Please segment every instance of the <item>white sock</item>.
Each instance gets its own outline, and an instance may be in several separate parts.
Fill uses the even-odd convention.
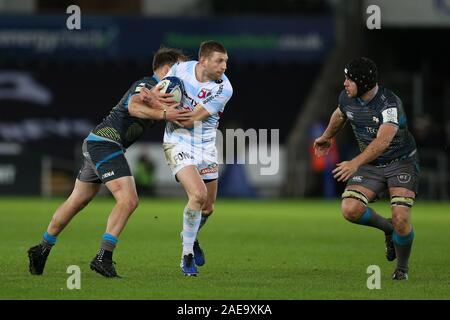
[[[197,211],[189,209],[190,208],[185,207],[183,217],[183,229],[182,233],[183,239],[183,256],[193,252],[193,246],[199,227],[201,219],[201,210]]]

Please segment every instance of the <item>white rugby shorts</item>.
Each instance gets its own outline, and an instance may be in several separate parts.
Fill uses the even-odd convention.
[[[187,166],[193,165],[197,167],[199,173],[203,180],[218,179],[218,170],[219,168],[217,158],[217,151],[215,146],[210,147],[205,149],[186,144],[178,143],[177,144],[171,143],[163,143],[163,147],[166,160],[174,176],[183,168]]]

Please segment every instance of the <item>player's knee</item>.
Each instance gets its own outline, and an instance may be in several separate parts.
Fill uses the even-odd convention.
[[[139,199],[137,195],[135,196],[130,199],[129,200],[129,204],[128,202],[129,208],[131,211],[132,212],[138,207],[139,203]]]
[[[124,209],[124,210],[130,214],[135,211],[135,210],[138,206],[139,202],[139,199],[137,195],[135,195],[122,199],[118,200],[118,202]]]
[[[190,200],[202,206],[204,205],[207,200],[207,192],[206,187],[203,191],[203,189],[198,189],[193,191],[189,196]]]
[[[401,234],[408,233],[409,231],[410,210],[414,203],[414,198],[410,197],[402,196],[395,196],[395,195],[391,197],[392,217],[393,224],[395,229],[397,233]]]
[[[356,222],[361,216],[364,212],[369,201],[366,195],[362,192],[358,190],[354,189],[346,189],[342,195],[342,203],[341,207],[342,213],[345,219],[352,222]]]
[[[351,199],[344,199],[342,202],[341,206],[341,210],[344,218],[349,221],[354,222],[358,220],[364,212],[365,208],[365,206],[357,200]]]
[[[67,204],[71,207],[72,211],[78,212],[80,211],[87,206],[88,203],[90,202],[91,198],[78,198],[70,197],[67,202]]]

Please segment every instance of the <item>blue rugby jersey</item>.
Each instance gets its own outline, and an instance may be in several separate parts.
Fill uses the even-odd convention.
[[[154,123],[154,120],[137,118],[130,115],[128,109],[129,102],[132,96],[139,93],[144,86],[151,90],[158,82],[154,75],[153,77],[145,77],[133,83],[117,104],[103,120],[100,124],[96,126],[86,140],[91,141],[112,141],[119,144],[124,148],[127,148],[143,135],[147,127]]]
[[[405,158],[415,153],[416,147],[415,139],[409,131],[407,124],[407,118],[403,108],[402,100],[390,90],[379,85],[377,94],[370,101],[365,102],[359,98],[349,98],[343,89],[340,95],[338,105],[341,111],[350,123],[359,146],[361,153],[376,137],[380,125],[387,123],[398,127],[398,130],[389,146],[372,164],[378,165],[382,165],[398,159]]]

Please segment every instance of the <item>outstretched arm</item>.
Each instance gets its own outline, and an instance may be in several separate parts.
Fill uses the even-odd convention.
[[[188,110],[179,110],[175,108],[179,105],[177,104],[172,104],[171,106],[167,106],[159,102],[155,99],[152,103],[153,108],[149,106],[150,102],[144,101],[140,95],[135,94],[131,97],[128,108],[129,113],[133,116],[138,118],[145,119],[175,121],[185,120],[190,118]]]
[[[316,156],[323,156],[327,154],[331,145],[332,138],[343,128],[346,122],[346,117],[338,107],[332,114],[328,125],[321,137],[317,138],[314,142],[314,148]]]
[[[163,93],[159,90],[161,90],[162,86],[154,87],[150,90],[144,86],[139,90],[139,96],[141,101],[145,103],[149,107],[157,109],[163,109],[167,106],[171,106],[177,103],[173,100],[173,94],[167,93]]]

